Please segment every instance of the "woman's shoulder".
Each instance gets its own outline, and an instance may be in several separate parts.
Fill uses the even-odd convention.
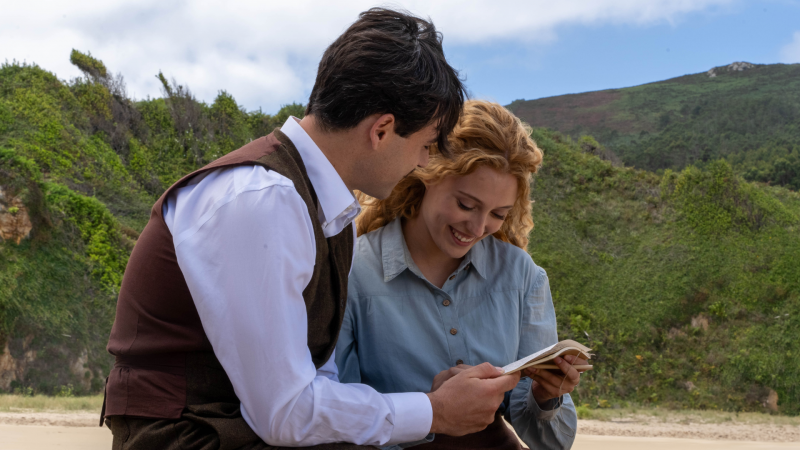
[[[358,237],[356,242],[354,258],[352,264],[352,268],[349,279],[350,291],[362,291],[359,287],[365,287],[365,285],[374,285],[374,281],[383,281],[382,248],[382,235],[384,227],[372,231],[364,234]]]
[[[510,243],[503,241],[492,236],[489,236],[482,240],[484,253],[487,263],[491,265],[490,273],[490,278],[495,279],[502,278],[504,273],[526,282],[537,284],[541,283],[543,278],[546,278],[546,271],[535,263],[531,255],[523,249]]]

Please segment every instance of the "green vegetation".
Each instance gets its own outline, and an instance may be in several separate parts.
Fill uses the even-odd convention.
[[[17,367],[11,380],[0,375],[0,387],[12,392],[68,395],[99,392],[113,360],[104,350],[115,312],[115,300],[130,251],[147,220],[151,206],[163,190],[185,174],[270,131],[292,115],[303,116],[303,105],[288,105],[275,115],[244,111],[231,95],[222,90],[211,105],[197,101],[187,88],[158,74],[164,89],[164,98],[134,101],[126,97],[122,76],[112,76],[101,61],[75,50],[69,58],[86,76],[65,82],[35,65],[7,63],[0,66],[0,214],[29,217],[32,227],[30,237],[17,244],[13,239],[0,240],[0,353],[7,345]]]
[[[662,176],[629,168],[618,167],[585,152],[586,146],[553,132],[538,128],[533,136],[545,152],[545,164],[534,185],[534,219],[536,224],[529,249],[535,261],[548,271],[559,323],[560,337],[580,340],[597,351],[595,370],[586,373],[575,395],[576,403],[598,409],[634,403],[680,408],[721,409],[732,411],[764,411],[770,388],[777,392],[781,411],[792,414],[800,413],[800,334],[800,195],[784,188],[754,185],[737,177],[726,161],[714,161],[703,171],[692,166],[678,173],[667,171]]]
[[[58,397],[38,395],[34,396],[6,395],[0,394],[0,412],[26,412],[30,411],[43,412],[95,412],[98,414],[101,409],[103,401],[103,396],[101,395],[74,397]]]
[[[800,65],[755,65],[745,71],[729,71],[727,67],[715,68],[715,78],[702,73],[634,87],[549,98],[531,101],[515,101],[508,108],[532,125],[552,128],[576,138],[584,134],[592,135],[616,154],[625,164],[653,171],[664,169],[680,170],[690,165],[704,166],[721,158],[730,162],[736,172],[751,180],[786,186],[800,191]]]
[[[590,136],[574,139],[545,129],[536,129],[533,136],[545,152],[545,164],[533,187],[535,228],[529,249],[535,261],[549,272],[561,337],[582,340],[597,351],[595,370],[587,373],[574,396],[585,418],[618,406],[717,409],[732,411],[764,411],[772,389],[777,393],[781,413],[800,414],[800,214],[800,196],[792,190],[745,181],[732,153],[710,154],[708,161],[655,173],[619,166],[619,157]],[[188,88],[159,74],[164,97],[135,101],[125,95],[124,81],[87,53],[73,52],[71,60],[86,76],[66,82],[34,65],[7,63],[0,70],[0,216],[30,219],[31,235],[18,243],[9,237],[0,242],[0,349],[8,348],[16,368],[9,383],[8,370],[0,375],[3,390],[18,393],[14,401],[32,402],[43,394],[62,396],[53,401],[71,401],[76,396],[99,392],[113,361],[105,351],[121,277],[130,252],[156,198],[179,177],[273,129],[291,114],[301,116],[303,105],[288,105],[275,115],[244,111],[225,90],[210,104],[197,101]]]

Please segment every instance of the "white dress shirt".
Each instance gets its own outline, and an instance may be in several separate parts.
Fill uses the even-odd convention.
[[[240,166],[215,170],[198,176],[169,196],[163,207],[164,218],[172,234],[178,262],[193,298],[205,331],[241,402],[243,418],[267,444],[279,446],[308,446],[332,442],[349,442],[362,445],[383,445],[420,440],[428,434],[432,421],[432,406],[424,393],[380,394],[371,387],[360,384],[339,384],[334,355],[317,371],[307,345],[307,313],[302,293],[312,276],[316,251],[314,233],[307,207],[288,178],[258,166]],[[325,156],[293,117],[281,129],[297,148],[319,200],[319,216],[326,237],[334,236],[343,230],[360,212],[358,203]]]

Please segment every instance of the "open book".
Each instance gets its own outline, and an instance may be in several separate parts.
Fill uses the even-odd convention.
[[[509,374],[531,367],[542,369],[561,369],[554,363],[546,364],[559,356],[574,355],[587,360],[592,356],[591,349],[573,340],[563,340],[538,352],[516,361],[502,368],[505,374]],[[593,367],[590,365],[573,365],[578,370],[587,370]]]

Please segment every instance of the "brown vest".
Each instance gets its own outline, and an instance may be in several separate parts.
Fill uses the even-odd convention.
[[[303,294],[308,316],[308,346],[317,369],[330,358],[336,343],[342,322],[347,294],[347,279],[352,261],[353,241],[352,224],[335,237],[325,238],[318,216],[318,201],[299,153],[289,139],[277,129],[272,134],[254,141],[183,178],[167,190],[153,206],[150,219],[133,250],[125,272],[118,300],[116,316],[107,348],[117,359],[107,381],[105,416],[130,416],[167,419],[178,419],[187,406],[222,402],[239,404],[228,377],[214,355],[177,260],[172,237],[162,215],[162,204],[174,189],[182,186],[195,175],[219,168],[243,165],[260,165],[290,179],[307,206],[315,234],[316,257],[313,275]]]

